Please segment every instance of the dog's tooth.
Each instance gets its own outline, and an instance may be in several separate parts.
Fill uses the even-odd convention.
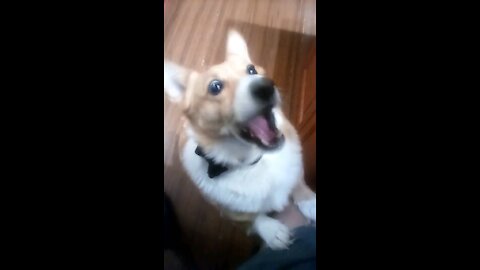
[[[269,145],[269,143],[265,141],[265,140],[261,138],[261,140],[262,144],[267,145]]]

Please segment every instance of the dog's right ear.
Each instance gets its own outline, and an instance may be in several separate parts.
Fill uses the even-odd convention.
[[[168,96],[171,101],[176,102],[180,102],[184,97],[188,81],[189,76],[192,71],[186,68],[177,65],[167,61],[164,61],[164,93]]]
[[[227,45],[226,54],[227,52],[226,58],[228,59],[229,57],[236,56],[242,57],[242,58],[251,63],[246,41],[238,31],[231,29],[230,29],[227,34]]]

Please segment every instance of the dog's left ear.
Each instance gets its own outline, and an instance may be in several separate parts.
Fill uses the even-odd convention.
[[[190,75],[193,71],[170,62],[164,60],[164,91],[172,102],[179,102],[184,98],[188,80]]]
[[[238,56],[242,58],[251,63],[251,61],[248,50],[246,41],[245,40],[240,34],[240,33],[235,30],[229,30],[227,36],[227,44],[226,55],[227,59],[233,56]]]

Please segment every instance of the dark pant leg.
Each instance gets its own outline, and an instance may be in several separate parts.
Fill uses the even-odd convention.
[[[287,250],[278,250],[264,249],[260,251],[254,256],[238,268],[239,270],[262,269],[286,269],[305,270],[316,269],[316,227],[310,226],[303,226],[305,227],[300,227],[294,230],[293,234],[294,240],[293,244]]]
[[[183,240],[178,220],[175,214],[172,203],[165,193],[164,195],[163,232],[163,237],[164,260],[165,258],[165,251],[167,250],[171,252],[167,254],[174,254],[177,261],[181,262],[182,266],[178,269],[196,269],[192,254],[190,250]]]

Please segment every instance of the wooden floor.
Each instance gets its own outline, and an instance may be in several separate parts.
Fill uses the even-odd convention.
[[[315,41],[316,31],[316,0],[176,0],[167,0],[166,5],[164,33],[164,51],[166,59],[193,69],[202,70],[213,64],[222,62],[225,54],[225,41],[227,29],[233,27],[242,33],[247,40],[252,60],[265,68],[268,75],[272,77],[280,88],[283,101],[282,106],[288,118],[294,109],[292,106],[296,89],[301,79],[296,71],[303,58],[307,57],[307,48]],[[164,119],[165,146],[164,159],[164,173],[165,177],[164,190],[172,200],[186,239],[201,269],[233,269],[250,256],[256,239],[246,235],[244,230],[236,227],[233,223],[220,217],[219,213],[202,198],[199,192],[186,175],[179,162],[177,143],[176,139],[180,130],[180,111],[166,100],[165,104]]]

